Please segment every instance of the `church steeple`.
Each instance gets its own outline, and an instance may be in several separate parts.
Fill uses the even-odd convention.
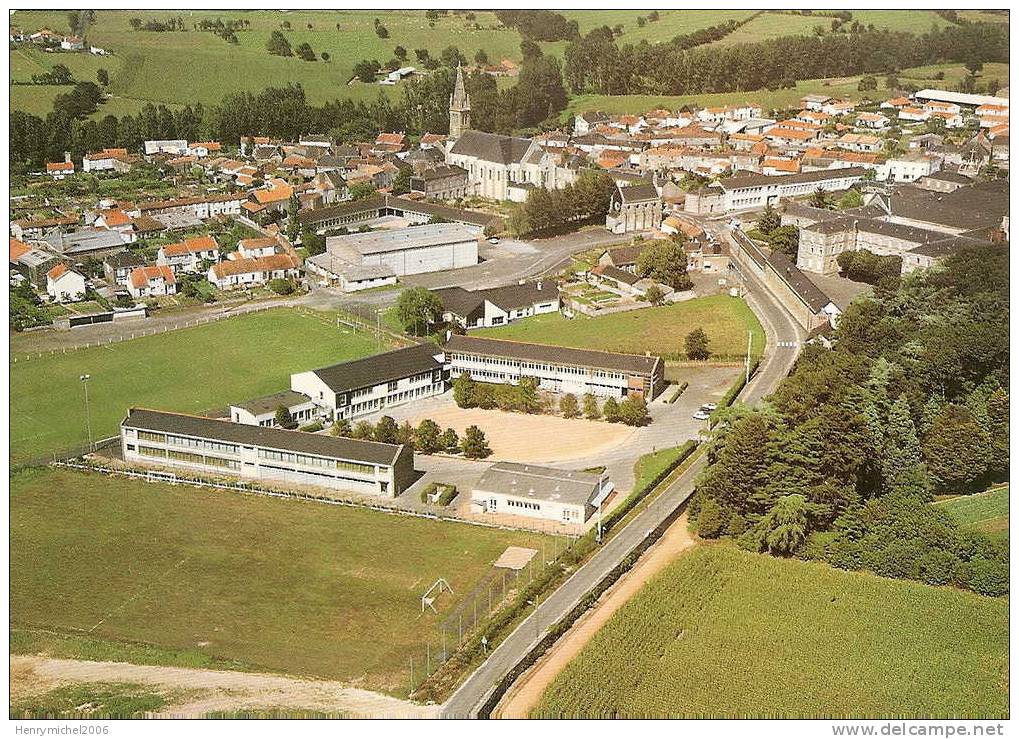
[[[458,65],[454,89],[450,99],[449,110],[449,139],[458,139],[464,131],[468,130],[471,126],[470,113],[471,109],[469,96],[466,92],[462,71],[462,67]]]

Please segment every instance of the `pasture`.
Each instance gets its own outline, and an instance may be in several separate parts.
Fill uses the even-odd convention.
[[[94,646],[79,654],[67,651],[83,638],[111,646],[104,653],[145,663],[169,664],[222,666],[340,680],[367,689],[407,695],[411,656],[421,672],[427,640],[435,650],[438,623],[455,607],[456,599],[445,594],[434,603],[439,613],[421,615],[420,594],[439,577],[446,578],[456,594],[468,593],[509,545],[542,549],[543,535],[399,516],[361,509],[157,484],[58,469],[34,469],[15,473],[11,479],[11,629],[20,630],[15,649],[27,652],[36,642],[30,635],[41,631],[68,635],[59,656],[87,658],[103,652]]]
[[[553,682],[531,717],[712,718],[760,718],[999,717],[1008,716],[1008,602],[957,590],[836,570],[824,565],[749,553],[728,545],[702,545],[681,556],[622,607]]]
[[[374,354],[377,346],[371,336],[335,327],[327,318],[281,309],[220,320],[204,325],[61,354],[45,355],[11,364],[11,457],[15,461],[86,442],[86,423],[81,374],[89,374],[88,390],[93,438],[100,439],[117,433],[119,423],[132,405],[196,414],[288,388],[290,373]]]
[[[647,351],[669,359],[685,359],[684,341],[686,334],[700,326],[708,336],[713,358],[737,360],[745,356],[748,330],[752,333],[752,354],[759,357],[765,346],[765,334],[757,318],[742,299],[721,295],[715,295],[673,304],[590,318],[581,316],[569,320],[558,314],[546,314],[523,319],[509,325],[474,331],[473,335],[578,348],[641,354]]]
[[[1009,486],[1005,484],[977,494],[960,496],[941,501],[935,504],[945,510],[964,528],[985,533],[994,538],[1007,538],[1009,534]]]

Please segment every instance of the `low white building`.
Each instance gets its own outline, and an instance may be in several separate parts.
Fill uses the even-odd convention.
[[[299,279],[301,272],[299,264],[295,258],[287,254],[274,254],[266,257],[233,259],[223,261],[211,266],[206,278],[220,289],[227,290],[265,284],[274,279]]]
[[[728,179],[719,181],[719,187],[722,193],[722,210],[727,211],[762,208],[769,204],[775,205],[783,199],[809,195],[820,189],[826,191],[840,191],[848,189],[862,180],[866,170],[861,167],[847,167],[831,170],[822,170],[782,176],[773,176],[750,174],[738,174]],[[687,212],[691,212],[689,199],[688,195]]]
[[[344,292],[352,293],[374,288],[394,285],[398,282],[395,271],[387,265],[352,265],[326,252],[306,258],[304,266],[308,273],[319,276],[327,283],[339,285]]]
[[[398,276],[456,269],[477,264],[481,229],[457,223],[437,223],[394,230],[387,230],[330,237],[326,239],[326,249],[329,254],[350,265],[368,266],[372,265],[387,266]]]
[[[46,275],[46,285],[47,293],[53,301],[60,302],[81,300],[85,296],[86,288],[86,282],[84,277],[61,262],[50,269]]]
[[[182,242],[164,245],[158,248],[156,265],[166,265],[176,273],[181,272],[195,273],[201,271],[203,262],[210,261],[217,262],[219,258],[219,245],[212,236],[207,235],[187,239]]]
[[[187,140],[147,140],[143,142],[143,150],[145,155],[149,156],[154,154],[163,153],[180,156],[187,154],[189,146]]]
[[[560,291],[553,281],[540,281],[473,291],[457,287],[452,287],[435,290],[444,307],[443,320],[449,323],[454,322],[466,329],[504,325],[518,319],[535,315],[558,312],[560,308]]]
[[[130,294],[136,298],[163,296],[176,294],[177,288],[174,274],[171,268],[165,265],[137,267],[130,273],[127,284]]]
[[[318,415],[317,407],[307,395],[288,390],[230,406],[230,418],[235,423],[265,427],[277,427],[276,415],[280,407],[286,408],[294,422],[298,424],[306,424],[316,419]]]
[[[877,179],[884,181],[897,182],[914,182],[939,170],[939,161],[934,157],[927,156],[917,153],[896,158],[888,159],[883,166],[879,167],[877,171]]]
[[[483,513],[516,515],[568,524],[584,524],[598,509],[615,488],[606,475],[559,469],[509,462],[498,462],[485,472],[472,489],[471,503]]]
[[[318,407],[320,415],[327,419],[356,419],[386,408],[441,394],[446,391],[445,356],[442,348],[430,342],[330,366],[291,375],[291,390],[306,396]]]

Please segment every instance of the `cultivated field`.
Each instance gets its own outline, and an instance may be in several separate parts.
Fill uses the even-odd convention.
[[[520,36],[515,29],[500,28],[493,13],[477,11],[474,22],[455,14],[429,22],[422,11],[297,11],[284,14],[271,11],[99,11],[95,25],[88,30],[89,41],[112,51],[114,56],[99,61],[87,54],[48,54],[28,50],[12,65],[11,80],[23,80],[57,62],[67,64],[78,78],[95,81],[94,67],[106,67],[112,79],[108,90],[119,102],[121,114],[148,101],[176,105],[199,102],[213,106],[226,95],[243,89],[258,92],[270,85],[301,82],[311,103],[318,104],[344,97],[373,101],[380,95],[401,96],[401,86],[347,85],[355,64],[362,59],[375,59],[384,64],[393,57],[395,46],[404,46],[410,54],[409,64],[418,65],[412,51],[426,47],[435,58],[449,45],[456,45],[471,61],[479,48],[484,48],[491,60],[520,59]],[[289,21],[292,30],[283,30],[293,48],[307,41],[320,60],[308,63],[298,58],[271,56],[265,46],[272,31],[281,28],[282,21]],[[62,11],[19,11],[10,22],[28,31],[45,26],[62,33],[67,31],[67,13]],[[249,20],[250,28],[236,32],[240,43],[232,45],[210,32],[193,30],[193,25],[204,19]],[[133,31],[129,19],[162,20],[176,16],[184,17],[186,32]],[[42,108],[32,87],[13,87],[11,106],[19,109]],[[378,16],[390,34],[385,40],[376,36],[373,23]],[[328,62],[320,61],[323,50],[331,55]]]
[[[129,406],[142,406],[184,412],[201,412],[289,388],[289,373],[373,354],[377,346],[371,337],[339,329],[328,320],[282,309],[221,320],[205,325],[103,346],[19,361],[11,365],[11,456],[15,460],[86,442],[85,408],[79,375],[91,374],[88,386],[93,437],[97,439],[114,435]]]
[[[476,331],[473,335],[591,349],[641,354],[647,351],[668,358],[685,359],[684,340],[687,333],[699,327],[703,328],[709,339],[714,357],[736,359],[745,356],[748,330],[753,334],[752,353],[756,356],[764,350],[765,335],[757,319],[743,300],[723,295],[716,295],[665,306],[644,309],[593,318],[580,317],[567,319],[558,314],[548,314],[524,319],[509,325]]]
[[[146,483],[88,473],[49,469],[18,472],[11,478],[11,620],[14,650],[24,653],[40,646],[53,656],[108,658],[145,663],[238,668],[334,679],[369,689],[406,695],[411,656],[421,671],[427,639],[435,650],[438,622],[456,603],[447,593],[434,603],[440,615],[420,615],[420,595],[437,577],[445,577],[458,595],[468,593],[508,545],[541,548],[543,536],[392,515],[366,510]],[[59,643],[49,631],[72,637]]]
[[[1007,538],[1009,534],[1009,486],[1005,484],[981,493],[961,496],[940,502],[936,504],[944,509],[964,527],[985,533],[994,537]]]
[[[532,715],[600,717],[1000,717],[1008,714],[1008,602],[956,590],[839,571],[822,565],[753,554],[725,545],[699,547],[682,556],[625,605],[556,679]]]

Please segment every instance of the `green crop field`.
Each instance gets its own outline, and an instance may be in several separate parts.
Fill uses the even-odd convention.
[[[1002,485],[978,494],[960,496],[935,503],[945,510],[964,527],[985,533],[997,538],[1007,538],[1009,534],[1009,485]]]
[[[704,545],[681,556],[614,615],[550,686],[532,715],[562,717],[886,717],[1002,717],[1008,715],[1008,601],[951,589],[840,571],[823,565],[754,554],[724,545]]]
[[[339,98],[374,100],[381,95],[400,96],[401,88],[358,83],[347,86],[355,63],[365,58],[387,63],[398,45],[408,49],[410,65],[417,65],[413,49],[426,48],[436,58],[446,46],[455,45],[470,59],[482,47],[491,59],[520,59],[520,36],[515,29],[501,27],[491,12],[477,11],[474,22],[454,13],[429,23],[422,11],[242,11],[100,11],[88,34],[89,42],[108,49],[114,56],[98,59],[87,54],[44,54],[36,49],[12,53],[11,79],[23,80],[55,63],[66,63],[79,79],[95,80],[95,68],[104,67],[111,73],[109,92],[117,102],[117,111],[100,110],[122,114],[147,101],[177,105],[199,102],[211,106],[230,93],[242,90],[258,92],[268,86],[300,81],[312,103],[319,104]],[[272,57],[265,48],[268,37],[287,20],[292,30],[283,30],[293,48],[307,41],[319,57],[323,51],[330,53],[330,61],[305,62],[296,57]],[[18,10],[10,22],[29,32],[45,26],[62,33],[67,31],[66,12]],[[210,32],[193,30],[193,25],[202,19],[249,20],[250,28],[236,32],[240,43],[232,45]],[[176,16],[184,17],[186,32],[133,31],[129,19],[160,20]],[[36,95],[30,87],[16,87],[11,106],[37,112],[57,92]],[[378,16],[390,34],[385,40],[376,35],[373,23]]]
[[[707,333],[712,353],[719,358],[739,358],[745,355],[748,328],[753,334],[752,353],[757,357],[764,349],[765,335],[756,317],[743,300],[723,295],[716,295],[674,304],[591,318],[580,316],[569,320],[558,314],[547,314],[524,319],[509,325],[475,331],[472,335],[590,349],[642,354],[646,351],[668,358],[684,358],[684,340],[687,333],[699,327]]]
[[[337,328],[327,320],[283,309],[239,317],[99,347],[17,361],[11,364],[11,453],[13,461],[86,442],[83,393],[79,375],[91,374],[88,387],[93,435],[96,439],[114,435],[129,406],[142,406],[182,412],[202,412],[288,388],[290,373],[373,354],[377,346],[372,337]]]
[[[86,638],[109,645],[108,653],[136,661],[191,665],[207,663],[348,681],[360,687],[400,694],[408,692],[411,656],[421,671],[427,640],[435,649],[439,623],[457,603],[448,593],[434,602],[439,614],[421,614],[420,596],[438,577],[445,577],[456,594],[467,594],[509,545],[542,548],[543,535],[399,516],[369,510],[164,485],[59,469],[32,469],[13,474],[11,480],[11,621],[19,651],[32,651],[34,633],[68,635],[57,654],[89,658],[97,652],[94,642],[84,655],[66,651]]]

